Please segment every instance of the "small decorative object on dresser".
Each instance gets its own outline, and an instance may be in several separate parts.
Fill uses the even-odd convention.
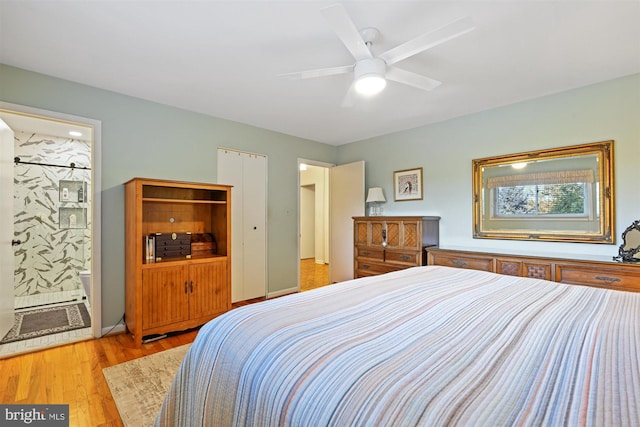
[[[623,242],[619,248],[619,252],[618,256],[614,257],[614,260],[624,262],[640,262],[640,220],[635,220],[630,226],[626,228],[622,235]]]
[[[426,265],[426,255],[425,248],[437,246],[439,241],[439,216],[379,216],[377,217],[354,217],[354,270],[355,278],[380,274],[416,266]]]

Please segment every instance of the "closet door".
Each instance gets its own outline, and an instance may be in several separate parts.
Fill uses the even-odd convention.
[[[243,203],[245,208],[243,212],[243,255],[244,263],[243,270],[244,279],[243,288],[244,300],[254,298],[266,296],[266,273],[267,269],[266,260],[266,202],[267,180],[266,157],[255,155],[246,155],[243,160],[243,193],[244,198]]]
[[[232,289],[232,302],[240,301],[265,296],[267,287],[266,262],[266,215],[267,159],[264,155],[245,153],[223,148],[218,149],[217,178],[218,183],[232,185],[232,267],[231,275]]]

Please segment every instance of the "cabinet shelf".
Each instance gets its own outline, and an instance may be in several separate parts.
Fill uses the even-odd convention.
[[[162,203],[174,203],[197,204],[221,204],[223,205],[227,203],[226,200],[222,201],[214,200],[186,200],[182,199],[160,198],[142,198],[143,202]]]
[[[225,257],[224,255],[212,254],[208,255],[193,255],[188,259],[184,258],[174,259],[166,259],[158,261],[149,261],[145,260],[142,264],[143,269],[157,268],[161,266],[174,265],[184,265],[185,263],[189,263],[198,262]]]

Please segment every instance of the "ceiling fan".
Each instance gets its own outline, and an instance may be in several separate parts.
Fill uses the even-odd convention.
[[[350,73],[354,73],[354,87],[357,92],[363,95],[373,95],[384,89],[386,85],[386,80],[390,80],[424,90],[429,91],[440,85],[440,81],[396,67],[395,64],[407,58],[469,32],[475,28],[470,17],[461,18],[439,28],[419,36],[385,52],[377,56],[372,55],[371,46],[379,35],[379,31],[374,28],[365,28],[359,32],[346,10],[340,3],[321,9],[321,12],[334,31],[356,60],[355,64],[283,74],[283,76],[295,79],[303,79]]]

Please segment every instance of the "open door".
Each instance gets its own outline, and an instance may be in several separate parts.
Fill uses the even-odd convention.
[[[334,283],[354,279],[353,224],[352,216],[363,216],[365,211],[365,161],[359,161],[330,168],[330,246],[329,277],[330,283]]]
[[[14,133],[5,122],[0,119],[0,246],[0,338],[4,337],[13,326],[14,322],[14,257],[12,248],[13,232],[13,189]]]

